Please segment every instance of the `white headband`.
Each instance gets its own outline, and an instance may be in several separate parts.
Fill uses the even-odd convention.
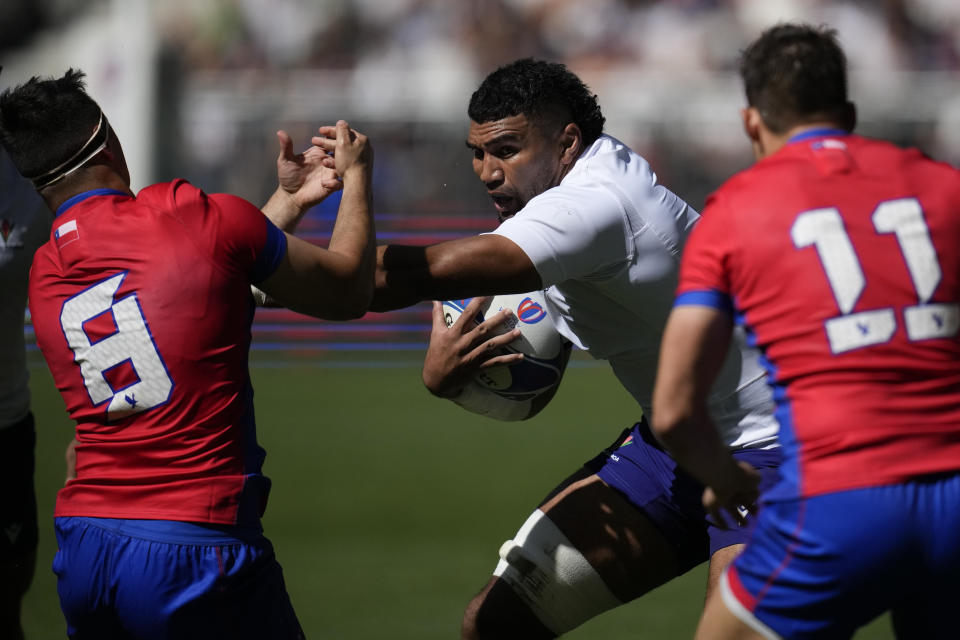
[[[58,182],[77,170],[98,153],[105,148],[109,140],[109,132],[110,128],[101,109],[97,126],[90,137],[78,151],[65,161],[54,168],[39,175],[30,178],[36,190],[40,190]],[[103,134],[103,141],[91,151],[85,154],[86,150]],[[76,160],[82,156],[81,160]]]

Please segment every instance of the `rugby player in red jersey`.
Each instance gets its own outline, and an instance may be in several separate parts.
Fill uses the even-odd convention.
[[[59,550],[54,561],[61,604],[72,638],[299,638],[303,635],[285,588],[279,564],[260,524],[270,484],[260,469],[265,456],[256,439],[248,359],[254,303],[250,288],[253,284],[289,308],[323,318],[344,319],[362,316],[372,298],[375,251],[370,189],[373,153],[365,137],[340,120],[335,127],[321,127],[311,149],[297,156],[287,135],[280,132],[279,188],[263,210],[279,220],[291,220],[342,184],[343,195],[333,234],[326,250],[284,233],[253,205],[233,195],[207,194],[182,179],[151,185],[134,194],[121,145],[105,114],[84,89],[83,73],[72,69],[59,79],[33,79],[0,95],[0,137],[20,173],[29,178],[55,215],[50,240],[37,251],[30,275],[29,300],[38,343],[76,427],[76,470],[58,496],[55,514]]]
[[[748,103],[742,118],[758,162],[729,180],[711,196],[683,254],[678,295],[664,334],[651,426],[679,462],[707,486],[703,501],[714,510],[731,510],[756,498],[756,471],[730,458],[705,408],[705,398],[735,324],[741,324],[762,352],[777,406],[784,457],[779,482],[761,496],[757,526],[743,553],[729,567],[704,612],[697,638],[844,638],[886,610],[892,610],[898,638],[956,638],[955,604],[960,594],[960,218],[960,172],[917,151],[853,134],[855,110],[848,100],[845,57],[832,30],[787,24],[768,29],[745,52],[741,67]]]

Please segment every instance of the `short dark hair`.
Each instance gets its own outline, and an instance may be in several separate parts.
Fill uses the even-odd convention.
[[[0,140],[20,173],[29,178],[41,176],[75,156],[90,141],[91,133],[100,121],[102,113],[96,102],[85,92],[84,72],[70,68],[61,78],[41,78],[35,75],[22,85],[4,91],[0,96]]]
[[[590,145],[601,135],[605,120],[596,97],[580,79],[562,64],[524,58],[500,67],[488,75],[471,97],[467,113],[474,122],[483,123],[518,115],[523,115],[539,124],[553,124],[554,119],[563,119],[563,124],[572,121],[580,128],[585,145]]]
[[[796,125],[825,119],[852,130],[852,106],[847,97],[846,57],[837,40],[836,30],[802,24],[779,24],[763,32],[743,53],[740,68],[748,104],[758,110],[766,126],[779,135]]]

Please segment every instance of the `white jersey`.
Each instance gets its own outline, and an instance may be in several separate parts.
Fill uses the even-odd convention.
[[[53,215],[29,182],[20,176],[4,150],[0,147],[0,382],[0,429],[14,424],[26,416],[29,410],[30,400],[25,352],[24,325],[29,270],[35,250],[47,240]]]
[[[546,297],[561,334],[596,358],[609,360],[616,376],[649,416],[662,332],[673,303],[678,277],[679,259],[686,237],[700,214],[658,182],[647,162],[618,140],[603,134],[578,159],[560,184],[531,199],[524,208],[493,231],[515,242],[533,262],[546,288]],[[746,345],[745,336],[739,330],[709,400],[711,414],[725,442],[733,448],[775,446],[778,426],[773,416],[773,398],[757,359],[758,353]]]

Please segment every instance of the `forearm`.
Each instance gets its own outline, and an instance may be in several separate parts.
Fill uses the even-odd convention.
[[[651,425],[654,433],[681,466],[704,483],[710,485],[729,471],[733,462],[707,410],[707,403],[710,391],[726,356],[732,328],[732,318],[725,312],[702,306],[677,306],[671,312],[663,335],[654,391]]]
[[[376,264],[375,229],[372,208],[371,166],[358,166],[353,168],[344,176],[342,196],[337,217],[327,249],[337,256],[340,267],[338,271],[346,286],[369,303],[374,291],[374,275]]]
[[[527,256],[512,242],[494,234],[485,234],[424,246],[391,245],[378,247],[374,298],[371,304],[371,310],[383,311],[406,307],[421,301],[461,299],[483,295],[491,295],[534,291],[542,288],[540,276]]]
[[[309,207],[302,207],[292,195],[288,193],[278,186],[276,190],[261,210],[268,219],[280,229],[289,233],[293,233]]]
[[[427,299],[415,293],[412,287],[398,284],[411,274],[397,273],[382,273],[378,271],[375,280],[375,286],[370,306],[370,311],[385,312],[409,307]],[[392,282],[390,286],[383,284],[388,280]]]
[[[423,300],[418,294],[417,282],[426,279],[427,267],[425,247],[397,245],[382,245],[376,247],[374,292],[370,307],[372,311],[384,312],[411,306]]]
[[[679,465],[706,486],[711,486],[727,477],[735,463],[727,447],[720,437],[712,420],[703,406],[686,414],[667,416],[665,420],[655,416],[653,422],[653,431],[658,439]]]

